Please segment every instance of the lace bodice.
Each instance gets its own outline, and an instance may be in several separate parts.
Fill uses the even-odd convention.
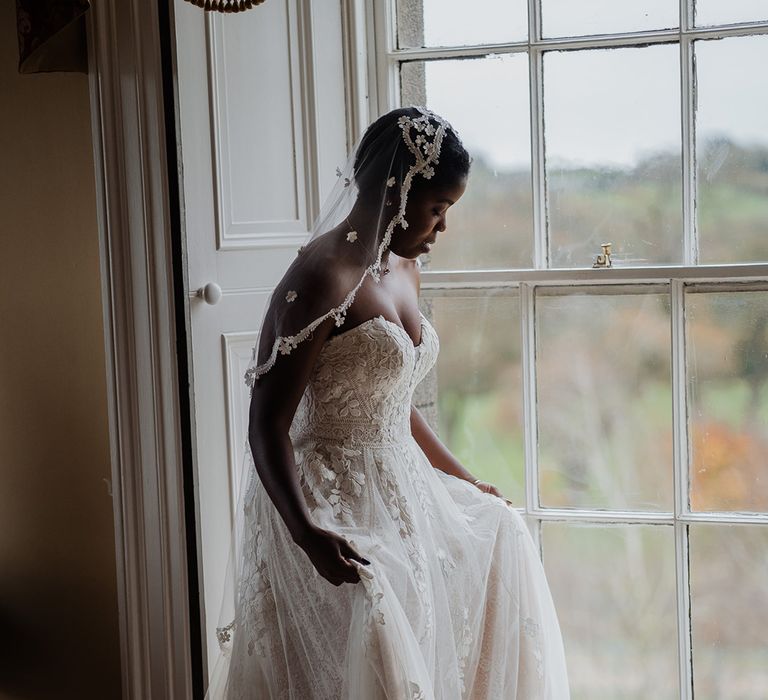
[[[419,345],[414,346],[412,339],[402,327],[380,315],[329,339],[323,346],[293,420],[290,435],[295,445],[307,438],[361,445],[384,445],[400,441],[410,434],[410,405],[414,390],[436,361],[439,349],[437,332],[421,313],[421,336]]]

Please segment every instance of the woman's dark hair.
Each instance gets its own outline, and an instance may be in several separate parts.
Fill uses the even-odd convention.
[[[386,113],[369,125],[358,147],[353,167],[355,179],[361,192],[371,189],[379,189],[388,174],[393,173],[403,177],[412,164],[414,156],[399,136],[400,128],[397,121],[402,115],[414,118],[421,116],[421,112],[415,107],[402,107]],[[412,188],[417,189],[431,185],[435,186],[455,183],[468,175],[471,163],[471,157],[453,128],[447,128],[443,137],[438,163],[433,177],[429,179],[419,176],[413,179]],[[395,155],[381,151],[380,145],[385,138],[384,143],[391,143],[391,138],[398,138]]]

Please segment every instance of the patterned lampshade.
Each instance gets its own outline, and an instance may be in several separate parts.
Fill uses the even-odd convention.
[[[188,0],[186,1],[207,11],[213,11],[225,13],[234,13],[244,11],[250,9],[263,3],[265,0]]]

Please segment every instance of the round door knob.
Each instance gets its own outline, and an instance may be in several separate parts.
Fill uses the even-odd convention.
[[[220,286],[213,282],[208,282],[205,286],[198,289],[196,293],[197,296],[203,298],[206,303],[210,305],[214,305],[218,303],[222,296],[222,292]]]

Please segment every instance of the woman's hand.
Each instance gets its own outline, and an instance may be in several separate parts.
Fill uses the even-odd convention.
[[[485,493],[489,493],[500,498],[510,505],[513,503],[508,499],[501,493],[497,487],[489,482],[480,480],[472,484]]]
[[[356,560],[366,565],[371,563],[355,551],[352,547],[343,537],[332,531],[315,526],[310,526],[295,541],[305,552],[320,575],[336,586],[340,585],[345,582],[358,583],[360,578],[355,565],[349,560]]]

